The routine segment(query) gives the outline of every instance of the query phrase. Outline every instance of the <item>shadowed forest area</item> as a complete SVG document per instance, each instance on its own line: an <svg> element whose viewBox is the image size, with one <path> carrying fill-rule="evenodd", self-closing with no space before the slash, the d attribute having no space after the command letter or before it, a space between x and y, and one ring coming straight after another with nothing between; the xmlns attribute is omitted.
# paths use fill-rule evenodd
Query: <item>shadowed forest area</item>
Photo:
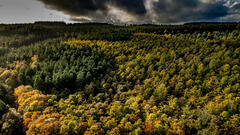
<svg viewBox="0 0 240 135"><path fill-rule="evenodd" d="M37 22L32 24L0 24L0 135L56 135L123 135L127 134L134 135L233 135L240 134L240 23L190 23L182 25L139 25L119 26L101 23L69 24L62 22Z"/></svg>

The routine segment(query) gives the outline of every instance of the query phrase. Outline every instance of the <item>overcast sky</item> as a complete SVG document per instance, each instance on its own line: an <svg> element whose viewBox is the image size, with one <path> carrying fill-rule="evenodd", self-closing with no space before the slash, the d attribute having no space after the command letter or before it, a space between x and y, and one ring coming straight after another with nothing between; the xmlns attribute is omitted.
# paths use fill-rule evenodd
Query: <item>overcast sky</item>
<svg viewBox="0 0 240 135"><path fill-rule="evenodd" d="M158 24L175 23L179 23L201 21L240 21L240 0L0 0L0 23L30 23L36 21L54 21L77 22L100 22L123 23L154 23Z"/></svg>

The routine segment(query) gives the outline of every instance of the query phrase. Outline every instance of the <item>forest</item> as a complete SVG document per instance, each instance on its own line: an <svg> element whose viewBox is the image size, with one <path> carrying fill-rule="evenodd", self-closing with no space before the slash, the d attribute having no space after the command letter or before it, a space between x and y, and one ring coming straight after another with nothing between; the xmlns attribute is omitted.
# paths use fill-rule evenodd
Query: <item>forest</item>
<svg viewBox="0 0 240 135"><path fill-rule="evenodd" d="M121 26L101 23L69 24L62 22L37 22L29 24L0 24L0 135L112 135L236 135L240 134L240 23L190 23L182 25L127 25Z"/></svg>

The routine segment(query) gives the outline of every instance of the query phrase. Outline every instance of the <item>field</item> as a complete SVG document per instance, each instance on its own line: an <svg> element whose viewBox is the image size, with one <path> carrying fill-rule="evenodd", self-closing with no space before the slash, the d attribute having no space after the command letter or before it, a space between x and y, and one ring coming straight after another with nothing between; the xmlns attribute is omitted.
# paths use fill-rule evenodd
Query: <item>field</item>
<svg viewBox="0 0 240 135"><path fill-rule="evenodd" d="M144 25L118 26L98 23L80 24L67 24L59 22L37 22L33 24L26 24L0 25L0 135L18 134L37 135L82 135L100 135L104 134L115 135L129 134L134 135L189 135L235 135L240 134L240 23L196 23L181 25Z"/></svg>

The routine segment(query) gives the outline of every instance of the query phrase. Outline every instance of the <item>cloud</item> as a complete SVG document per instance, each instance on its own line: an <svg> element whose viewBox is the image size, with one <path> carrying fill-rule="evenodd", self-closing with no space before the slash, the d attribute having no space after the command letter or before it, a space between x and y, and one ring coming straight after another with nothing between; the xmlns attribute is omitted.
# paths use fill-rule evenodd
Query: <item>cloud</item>
<svg viewBox="0 0 240 135"><path fill-rule="evenodd" d="M239 3L237 4L235 2L239 0L60 0L38 0L45 4L49 8L58 10L72 16L72 20L76 21L79 20L87 20L93 21L104 22L112 22L135 23L150 23L175 23L193 21L206 21L217 20L224 17L229 16L234 13L235 14L240 12ZM234 2L236 5L233 6Z"/></svg>
<svg viewBox="0 0 240 135"><path fill-rule="evenodd" d="M76 22L87 23L92 21L92 19L87 17L71 17L70 20Z"/></svg>
<svg viewBox="0 0 240 135"><path fill-rule="evenodd" d="M226 21L240 21L240 0L236 1L232 0L233 1L229 0L225 5L229 8L228 13L229 14L221 18L221 20Z"/></svg>
<svg viewBox="0 0 240 135"><path fill-rule="evenodd" d="M155 14L152 18L152 19L155 23L159 22L166 23L172 22L171 23L181 22L192 21L211 20L227 15L228 10L221 2L217 2L213 3L207 1L193 0L149 0L150 3L147 3L151 14Z"/></svg>
<svg viewBox="0 0 240 135"><path fill-rule="evenodd" d="M38 0L41 1L45 4L46 4L48 8L56 9L64 12L70 15L76 16L81 15L89 15L93 13L96 13L98 10L103 12L106 11L105 0Z"/></svg>
<svg viewBox="0 0 240 135"><path fill-rule="evenodd" d="M103 13L108 10L107 7L109 5L115 6L128 11L133 14L143 14L147 11L145 9L143 0L60 0L38 0L41 1L47 5L51 8L55 8L56 9L61 10L69 14L76 15L87 15L90 13L100 11Z"/></svg>

